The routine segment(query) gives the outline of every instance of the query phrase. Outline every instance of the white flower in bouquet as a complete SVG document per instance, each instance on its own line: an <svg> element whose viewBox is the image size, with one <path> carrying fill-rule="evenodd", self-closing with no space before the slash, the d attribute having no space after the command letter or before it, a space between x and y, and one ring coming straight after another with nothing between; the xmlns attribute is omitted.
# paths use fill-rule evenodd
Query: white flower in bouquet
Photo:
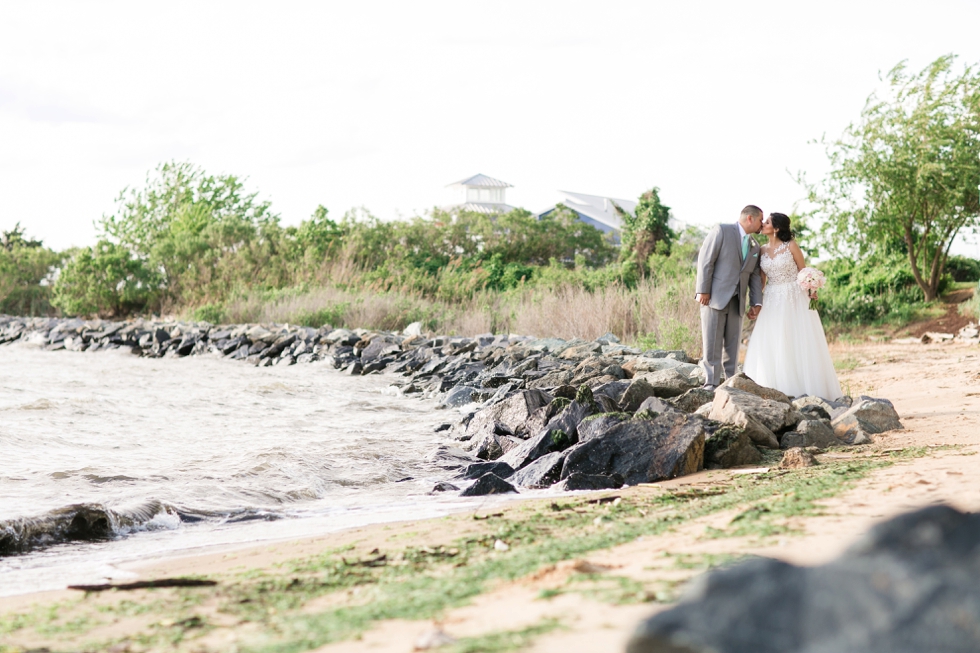
<svg viewBox="0 0 980 653"><path fill-rule="evenodd" d="M816 291L822 288L826 285L826 279L824 273L817 269L810 267L805 267L799 271L797 278L797 283L808 295L811 299L809 307L811 311L816 308Z"/></svg>

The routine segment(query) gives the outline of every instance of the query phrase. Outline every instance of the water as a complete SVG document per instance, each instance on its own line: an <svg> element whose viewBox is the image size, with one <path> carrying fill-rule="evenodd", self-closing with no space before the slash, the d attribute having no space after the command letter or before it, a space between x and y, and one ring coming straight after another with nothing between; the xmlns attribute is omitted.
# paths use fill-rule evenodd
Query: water
<svg viewBox="0 0 980 653"><path fill-rule="evenodd" d="M0 521L35 517L77 503L103 504L110 512L113 537L104 541L62 543L0 558L0 596L130 576L114 566L121 562L198 551L203 547L237 545L276 538L313 535L372 522L434 516L467 506L455 497L426 497L433 484L450 474L426 458L445 438L433 432L434 426L453 417L430 401L398 396L382 376L350 377L318 364L258 368L221 358L143 359L121 352L47 352L24 343L0 347Z"/></svg>

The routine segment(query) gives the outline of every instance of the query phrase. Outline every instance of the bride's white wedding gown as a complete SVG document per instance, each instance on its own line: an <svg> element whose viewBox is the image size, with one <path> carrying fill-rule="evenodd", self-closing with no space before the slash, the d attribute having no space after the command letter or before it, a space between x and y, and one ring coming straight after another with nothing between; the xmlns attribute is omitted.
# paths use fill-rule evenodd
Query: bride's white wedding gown
<svg viewBox="0 0 980 653"><path fill-rule="evenodd" d="M760 265L767 278L763 305L747 348L743 369L744 373L760 385L777 389L792 397L810 395L833 401L843 395L835 372L823 328L817 312L809 310L809 296L797 284L798 269L789 247L789 243L783 243L773 251L773 256L762 255Z"/></svg>

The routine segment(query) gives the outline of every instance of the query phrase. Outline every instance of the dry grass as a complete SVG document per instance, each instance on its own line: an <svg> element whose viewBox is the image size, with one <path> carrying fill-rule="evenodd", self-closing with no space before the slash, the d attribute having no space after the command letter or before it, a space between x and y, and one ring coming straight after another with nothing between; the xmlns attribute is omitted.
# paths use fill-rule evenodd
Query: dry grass
<svg viewBox="0 0 980 653"><path fill-rule="evenodd" d="M531 288L503 293L478 293L465 302L447 303L399 293L376 293L348 290L327 286L307 290L270 294L253 293L229 302L223 309L223 322L295 323L318 327L326 323L336 327L399 330L416 321L422 322L426 330L434 333L468 336L489 333L513 333L543 337L594 339L607 333L613 333L625 342L648 348L684 349L693 356L700 352L700 330L698 306L693 299L693 281L682 279L659 284L647 280L634 290L610 286L593 292L580 287Z"/></svg>

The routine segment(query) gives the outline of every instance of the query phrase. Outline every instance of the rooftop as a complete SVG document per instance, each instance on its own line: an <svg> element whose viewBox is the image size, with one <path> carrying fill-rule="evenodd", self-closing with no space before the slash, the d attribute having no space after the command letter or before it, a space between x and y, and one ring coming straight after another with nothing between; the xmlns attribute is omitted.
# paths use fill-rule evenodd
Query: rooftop
<svg viewBox="0 0 980 653"><path fill-rule="evenodd" d="M466 179L461 180L448 185L447 187L457 186L489 188L507 188L513 186L508 183L479 173Z"/></svg>

